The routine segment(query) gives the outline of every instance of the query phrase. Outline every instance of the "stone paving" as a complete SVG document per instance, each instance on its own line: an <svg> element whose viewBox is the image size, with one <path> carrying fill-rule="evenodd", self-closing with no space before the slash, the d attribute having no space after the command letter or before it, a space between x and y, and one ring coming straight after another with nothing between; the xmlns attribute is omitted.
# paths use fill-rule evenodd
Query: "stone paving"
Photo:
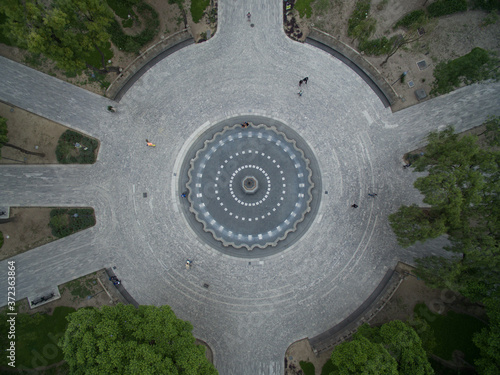
<svg viewBox="0 0 500 375"><path fill-rule="evenodd" d="M90 166L0 166L0 206L93 206L98 222L93 228L14 257L17 267L17 299L33 296L72 279L111 266L131 296L141 304L171 305L178 317L192 322L195 336L207 342L213 350L216 367L222 375L284 374L283 359L287 346L299 339L316 336L345 319L363 303L398 260L409 262L416 256L441 253L442 239L403 250L397 244L386 217L402 204L420 203L421 198L412 185L417 175L402 168L402 154L420 145L428 131L454 123L460 131L480 124L489 115L500 115L500 84L473 85L392 115L360 77L342 63L321 50L289 40L282 30L281 0L252 0L245 3L219 0L219 26L217 34L207 42L186 47L161 61L144 74L116 105L118 112L112 115L105 108L113 102L0 57L3 83L0 87L0 99L98 138L102 142L98 162ZM238 258L220 253L198 238L181 212L186 207L179 187L185 154L198 136L215 124L234 117L236 122L256 115L280 121L301 135L316 155L322 179L321 202L316 217L302 238L280 253L264 258ZM297 96L299 79L310 76L302 97ZM0 290L7 291L6 276L0 280ZM193 268L185 269L186 258L193 260ZM244 18L250 10L254 27ZM145 138L156 144L156 148L146 147ZM7 261L2 261L0 269L7 270ZM371 199L367 193L379 194Z"/></svg>

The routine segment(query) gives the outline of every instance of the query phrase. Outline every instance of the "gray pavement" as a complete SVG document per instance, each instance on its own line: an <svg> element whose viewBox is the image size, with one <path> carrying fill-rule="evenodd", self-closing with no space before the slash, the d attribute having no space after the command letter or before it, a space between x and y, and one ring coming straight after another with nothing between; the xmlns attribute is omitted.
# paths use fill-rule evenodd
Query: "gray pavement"
<svg viewBox="0 0 500 375"><path fill-rule="evenodd" d="M0 87L0 99L99 138L102 144L97 164L90 166L0 166L0 206L13 205L29 206L82 205L95 207L98 224L93 228L14 257L17 265L17 299L33 295L44 287L56 285L104 267L112 267L132 297L142 304L170 305L179 317L193 322L194 334L213 348L216 367L222 375L284 374L283 359L286 348L296 340L317 335L345 319L369 297L387 272L399 259L410 263L415 256L441 253L442 239L407 249L399 248L386 218L402 204L419 203L421 198L411 184L418 175L402 169L401 155L419 144L428 131L453 123L461 130L480 124L489 115L500 115L500 84L474 85L392 115L358 75L324 51L289 40L282 31L281 0L237 2L223 0L219 2L219 26L217 34L207 42L186 47L150 68L121 99L116 115L105 112L110 101L1 58L0 67L9 76ZM261 259L244 259L223 255L199 239L183 217L178 181L185 154L196 137L218 121L241 116L263 116L282 121L301 135L315 154L322 177L323 193L316 218L302 238L280 253ZM302 98L297 96L299 79L310 76ZM187 257L195 262L189 271L184 268ZM145 147L146 138L157 145L156 149ZM7 290L6 278L1 278L0 290ZM244 17L251 11L253 29ZM374 199L367 196L370 191L379 195ZM0 265L0 269L8 270L5 260Z"/></svg>

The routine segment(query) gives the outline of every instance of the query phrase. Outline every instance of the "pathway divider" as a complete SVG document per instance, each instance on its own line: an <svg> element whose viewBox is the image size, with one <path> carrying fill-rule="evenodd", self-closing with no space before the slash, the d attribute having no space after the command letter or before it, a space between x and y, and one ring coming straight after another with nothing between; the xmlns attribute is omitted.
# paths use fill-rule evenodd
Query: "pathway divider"
<svg viewBox="0 0 500 375"><path fill-rule="evenodd" d="M127 66L121 72L110 85L106 91L106 97L119 101L131 85L147 71L159 61L169 55L186 46L195 43L190 33L190 29L186 28L168 37L161 40L142 53Z"/></svg>
<svg viewBox="0 0 500 375"><path fill-rule="evenodd" d="M385 79L378 70L357 51L351 47L334 37L313 27L305 42L329 53L343 62L356 72L374 91L378 95L386 108L395 103L398 97L398 95L393 88Z"/></svg>

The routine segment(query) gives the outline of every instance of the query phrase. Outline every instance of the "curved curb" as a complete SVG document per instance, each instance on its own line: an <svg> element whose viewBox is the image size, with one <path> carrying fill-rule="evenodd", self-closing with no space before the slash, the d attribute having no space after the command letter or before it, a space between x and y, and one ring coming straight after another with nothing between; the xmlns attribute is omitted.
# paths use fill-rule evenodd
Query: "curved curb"
<svg viewBox="0 0 500 375"><path fill-rule="evenodd" d="M349 338L352 334L356 332L358 327L364 323L370 321L385 305L393 295L400 285L404 278L399 272L394 269L389 269L379 284L369 297L354 311L345 319L330 329L308 340L313 352L317 355L324 351L329 350Z"/></svg>
<svg viewBox="0 0 500 375"><path fill-rule="evenodd" d="M160 61L171 54L189 45L194 44L194 40L188 29L184 29L162 40L149 48L130 63L117 77L110 85L106 91L105 95L111 99L119 102L131 86L145 73L153 66Z"/></svg>
<svg viewBox="0 0 500 375"><path fill-rule="evenodd" d="M342 61L358 74L372 89L382 102L386 108L394 104L398 97L398 95L377 69L358 52L356 50L330 35L323 32L313 27L310 33L304 42L323 50Z"/></svg>

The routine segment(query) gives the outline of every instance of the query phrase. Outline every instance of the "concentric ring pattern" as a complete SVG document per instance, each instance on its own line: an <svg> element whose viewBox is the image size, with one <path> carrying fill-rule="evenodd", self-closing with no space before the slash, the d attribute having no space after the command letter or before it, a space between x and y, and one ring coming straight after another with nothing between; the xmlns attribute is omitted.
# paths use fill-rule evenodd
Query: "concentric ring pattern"
<svg viewBox="0 0 500 375"><path fill-rule="evenodd" d="M190 210L203 226L204 231L212 234L214 238L224 245L251 250L256 247L276 246L279 241L285 239L290 232L294 232L309 211L312 198L311 190L314 186L310 164L303 151L297 147L296 142L274 127L262 124L245 127L237 125L227 126L204 142L204 147L196 152L196 156L191 160L187 186L189 193Z"/></svg>

